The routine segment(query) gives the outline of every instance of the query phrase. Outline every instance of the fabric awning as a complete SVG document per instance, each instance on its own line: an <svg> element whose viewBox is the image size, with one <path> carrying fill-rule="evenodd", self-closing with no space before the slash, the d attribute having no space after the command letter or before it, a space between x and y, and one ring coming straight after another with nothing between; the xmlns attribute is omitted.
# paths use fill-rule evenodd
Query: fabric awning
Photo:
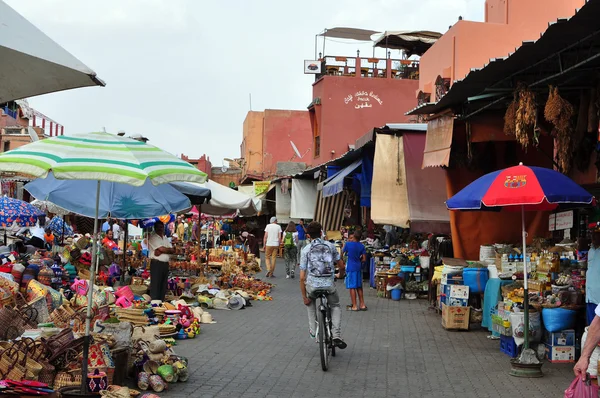
<svg viewBox="0 0 600 398"><path fill-rule="evenodd" d="M441 33L429 31L387 31L383 33L374 35L370 38L374 41L374 46L378 47L405 50L408 56L415 55L423 55L442 35Z"/></svg>
<svg viewBox="0 0 600 398"><path fill-rule="evenodd" d="M454 118L451 116L443 116L429 121L428 123L425 147L423 158L422 168L433 167L448 166L449 164L452 140L453 132Z"/></svg>
<svg viewBox="0 0 600 398"><path fill-rule="evenodd" d="M335 28L327 29L318 35L322 37L330 37L335 38L350 39L360 41L371 41L371 36L379 33L379 32L371 30L343 27L333 27Z"/></svg>
<svg viewBox="0 0 600 398"><path fill-rule="evenodd" d="M354 171L357 168L362 165L362 159L357 159L351 164L340 171L333 176L324 181L322 184L323 197L327 197L335 195L343 191L343 186L344 178Z"/></svg>

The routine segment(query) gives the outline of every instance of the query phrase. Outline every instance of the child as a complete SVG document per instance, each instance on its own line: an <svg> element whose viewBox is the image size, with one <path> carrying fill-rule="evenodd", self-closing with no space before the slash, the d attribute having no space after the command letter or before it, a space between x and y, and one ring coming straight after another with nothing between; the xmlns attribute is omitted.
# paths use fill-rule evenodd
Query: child
<svg viewBox="0 0 600 398"><path fill-rule="evenodd" d="M367 311L367 306L365 305L362 284L362 274L361 263L366 260L366 251L364 245L360 241L361 235L359 231L356 231L350 238L350 240L343 246L343 254L347 255L346 276L345 280L346 288L350 290L350 294L352 305L347 307L348 310L355 311ZM357 307L357 295L358 294L359 304Z"/></svg>

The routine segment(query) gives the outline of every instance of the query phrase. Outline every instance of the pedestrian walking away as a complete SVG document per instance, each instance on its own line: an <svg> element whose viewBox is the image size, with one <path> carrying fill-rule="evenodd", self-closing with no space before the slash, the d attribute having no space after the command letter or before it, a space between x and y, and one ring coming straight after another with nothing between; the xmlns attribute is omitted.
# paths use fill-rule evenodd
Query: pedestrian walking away
<svg viewBox="0 0 600 398"><path fill-rule="evenodd" d="M303 219L300 219L299 224L296 225L297 237L297 263L299 266L300 262L300 258L302 249L306 246L307 241L306 240L306 235L305 224Z"/></svg>
<svg viewBox="0 0 600 398"><path fill-rule="evenodd" d="M171 244L165 234L165 227L163 223L157 222L154 227L154 233L150 236L148 240L150 264L150 295L153 300L164 300L166 295L169 270L169 263L170 255L175 252Z"/></svg>
<svg viewBox="0 0 600 398"><path fill-rule="evenodd" d="M346 273L345 284L350 293L352 305L348 306L348 310L355 311L367 311L367 306L365 305L362 284L362 262L366 261L366 250L364 246L360 241L361 235L360 231L356 231L345 244L342 250L342 253L347 256ZM358 305L357 302L357 295L358 297Z"/></svg>
<svg viewBox="0 0 600 398"><path fill-rule="evenodd" d="M267 271L266 277L274 277L274 273L275 269L277 256L281 243L282 231L281 227L277 223L277 217L271 217L270 224L266 226L264 235L265 259Z"/></svg>
<svg viewBox="0 0 600 398"><path fill-rule="evenodd" d="M295 278L295 268L297 264L297 245L296 247L297 233L296 226L294 222L290 221L283 235L284 253L286 273L286 278Z"/></svg>
<svg viewBox="0 0 600 398"><path fill-rule="evenodd" d="M343 277L345 269L344 262L340 259L340 255L333 244L322 239L322 226L317 222L311 222L306 230L311 241L302 251L300 265L300 288L304 304L307 306L307 310L309 326L309 333L312 338L316 338L316 310L315 301L317 297L315 292L328 291L328 302L331 308L331 315L333 342L336 347L343 349L347 347L341 336L341 312L339 295L335 285L335 264L339 267L338 277Z"/></svg>

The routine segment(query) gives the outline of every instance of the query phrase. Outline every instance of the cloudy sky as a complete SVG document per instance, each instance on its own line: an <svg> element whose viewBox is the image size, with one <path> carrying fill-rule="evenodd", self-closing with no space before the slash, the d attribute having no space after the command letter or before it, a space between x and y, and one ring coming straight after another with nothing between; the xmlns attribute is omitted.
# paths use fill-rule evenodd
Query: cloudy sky
<svg viewBox="0 0 600 398"><path fill-rule="evenodd" d="M325 28L344 26L381 30L423 29L444 32L460 17L478 21L483 20L484 0L347 0L331 1L231 0L227 1L179 0L4 0L12 7L97 73L108 85L104 88L86 88L51 94L30 99L31 106L65 126L65 134L105 130L112 133L123 130L129 134L140 133L150 138L151 143L177 155L183 153L193 158L207 153L215 166L221 165L223 157L239 157L243 121L249 108L249 93L252 93L252 109L305 109L311 100L312 76L302 75L303 60L315 57L315 35ZM359 48L365 55L372 52L371 45L350 41L327 39L326 54L351 55Z"/></svg>

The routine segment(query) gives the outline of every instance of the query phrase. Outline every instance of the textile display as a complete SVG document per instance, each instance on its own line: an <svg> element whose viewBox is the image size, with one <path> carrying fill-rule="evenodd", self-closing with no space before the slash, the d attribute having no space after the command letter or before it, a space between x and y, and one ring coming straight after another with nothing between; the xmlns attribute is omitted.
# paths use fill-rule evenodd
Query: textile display
<svg viewBox="0 0 600 398"><path fill-rule="evenodd" d="M276 214L277 220L279 224L286 224L290 221L297 221L299 220L294 220L290 217L291 205L291 194L288 190L285 194L283 191L281 182L276 182Z"/></svg>
<svg viewBox="0 0 600 398"><path fill-rule="evenodd" d="M318 194L317 203L317 209L315 217L315 221L321 222L324 231L340 231L343 221L344 213L344 209L349 195L347 191L343 191L339 194L329 197L323 198L321 190Z"/></svg>
<svg viewBox="0 0 600 398"><path fill-rule="evenodd" d="M373 151L366 151L363 156L362 161L362 170L357 176L360 182L360 206L365 207L371 207L371 193L372 189L373 169L373 158L374 156Z"/></svg>
<svg viewBox="0 0 600 398"><path fill-rule="evenodd" d="M442 168L436 167L421 168L423 153L425 146L425 134L420 133L416 134L412 133L403 135L403 144L404 156L407 178L407 187L411 225L411 232L417 232L438 231L439 228L429 229L425 231L418 231L416 227L419 222L425 222L431 228L430 222L434 222L445 223L449 229L450 214L444 203L446 199L445 172ZM378 140L381 136L382 135L378 135Z"/></svg>
<svg viewBox="0 0 600 398"><path fill-rule="evenodd" d="M314 180L300 180L294 179L292 181L290 218L307 219L314 219L317 202L318 193L317 190L317 182Z"/></svg>
<svg viewBox="0 0 600 398"><path fill-rule="evenodd" d="M410 212L408 198L403 140L401 136L378 134L375 146L371 200L371 218L375 224L392 225L404 228L409 227Z"/></svg>

